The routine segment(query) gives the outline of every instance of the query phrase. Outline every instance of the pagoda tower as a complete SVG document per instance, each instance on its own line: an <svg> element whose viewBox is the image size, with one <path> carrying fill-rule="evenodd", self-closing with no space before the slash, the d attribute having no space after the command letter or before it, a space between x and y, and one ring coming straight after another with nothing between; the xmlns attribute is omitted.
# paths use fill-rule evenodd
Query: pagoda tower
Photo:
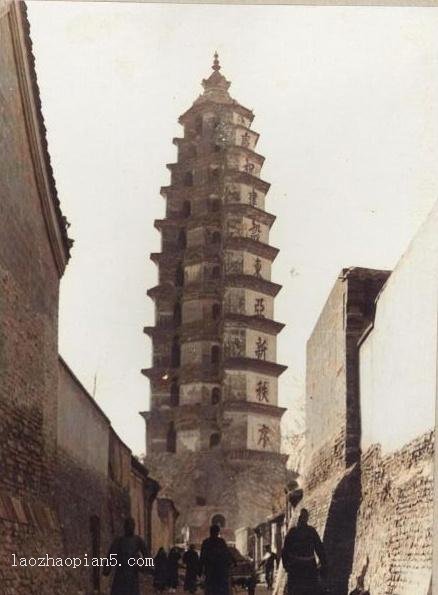
<svg viewBox="0 0 438 595"><path fill-rule="evenodd" d="M209 525L214 521L222 526L222 534L232 542L236 528L255 525L272 513L275 496L284 489L285 459L280 453L280 422L284 409L278 406L278 377L286 368L276 362L276 337L284 325L274 320L274 298L282 287L271 280L271 266L279 250L269 245L269 231L276 217L265 210L265 198L270 185L259 177L264 159L256 150L259 134L251 129L254 113L231 98L228 91L230 84L222 74L218 57L215 53L211 76L202 82L204 92L178 120L184 130L183 137L173 139L178 151L177 162L167 166L171 173L171 183L160 191L166 201L166 217L154 222L162 237L161 252L150 255L158 268L158 284L147 292L155 303L155 326L145 328L153 343L152 367L142 371L151 381L151 410L142 414L146 418L147 465L160 482L163 494L172 497L179 511L179 526L189 532L191 541L198 543L207 535Z"/></svg>

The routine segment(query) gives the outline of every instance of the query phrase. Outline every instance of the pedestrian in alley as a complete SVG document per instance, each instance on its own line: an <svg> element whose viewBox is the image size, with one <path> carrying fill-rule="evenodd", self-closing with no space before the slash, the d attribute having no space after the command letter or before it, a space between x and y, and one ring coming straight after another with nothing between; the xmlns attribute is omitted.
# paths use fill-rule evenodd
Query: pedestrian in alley
<svg viewBox="0 0 438 595"><path fill-rule="evenodd" d="M197 579L199 574L200 566L200 560L194 544L191 544L188 549L184 554L182 560L184 564L186 569L185 573L184 586L184 590L185 590L192 594L196 592L197 584Z"/></svg>
<svg viewBox="0 0 438 595"><path fill-rule="evenodd" d="M271 549L271 545L265 545L264 548L264 555L259 566L264 568L265 578L266 584L268 589L272 589L274 576L274 570L277 563L277 556Z"/></svg>
<svg viewBox="0 0 438 595"><path fill-rule="evenodd" d="M148 554L145 543L142 538L135 534L135 522L133 518L129 517L124 521L124 535L115 539L110 548L107 559L111 560L111 556L116 556L117 562L111 589L111 595L140 595L138 573L143 567L136 564L132 565L128 564L128 560L132 559L147 558ZM105 566L103 572L106 577L111 574L112 566Z"/></svg>
<svg viewBox="0 0 438 595"><path fill-rule="evenodd" d="M200 564L200 575L205 575L205 595L230 595L230 567L234 562L226 543L219 535L221 528L217 525L210 526L210 537L204 540L201 547Z"/></svg>
<svg viewBox="0 0 438 595"><path fill-rule="evenodd" d="M296 527L291 528L286 536L282 553L282 561L288 577L288 595L319 595L321 591L318 569L315 554L320 562L320 576L325 579L327 567L326 557L324 548L316 529L308 524L309 514L307 510L303 508L300 513Z"/></svg>
<svg viewBox="0 0 438 595"><path fill-rule="evenodd" d="M178 586L179 582L178 570L179 568L179 562L181 555L177 547L172 547L169 553L168 558L168 580L169 592L175 592Z"/></svg>
<svg viewBox="0 0 438 595"><path fill-rule="evenodd" d="M353 591L351 591L349 595L370 595L369 591L364 589L364 581L362 577L358 577L357 582L357 584Z"/></svg>
<svg viewBox="0 0 438 595"><path fill-rule="evenodd" d="M168 584L168 558L166 552L163 547L160 547L154 559L153 584L154 589L161 594L165 590Z"/></svg>

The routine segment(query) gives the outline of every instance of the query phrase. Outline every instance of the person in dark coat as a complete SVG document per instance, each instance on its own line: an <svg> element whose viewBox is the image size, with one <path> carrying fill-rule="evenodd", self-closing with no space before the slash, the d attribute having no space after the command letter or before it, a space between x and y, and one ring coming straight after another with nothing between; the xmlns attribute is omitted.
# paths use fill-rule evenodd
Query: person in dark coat
<svg viewBox="0 0 438 595"><path fill-rule="evenodd" d="M325 577L327 566L325 551L320 538L314 527L308 525L309 512L305 509L302 509L299 516L297 526L292 528L286 536L282 553L282 561L288 577L288 595L316 595L320 592L318 570L315 555L317 556L321 567L321 576Z"/></svg>
<svg viewBox="0 0 438 595"><path fill-rule="evenodd" d="M230 591L230 568L234 561L225 541L219 536L220 528L217 524L210 527L210 537L204 540L201 547L200 564L200 575L205 574L205 595L229 595Z"/></svg>
<svg viewBox="0 0 438 595"><path fill-rule="evenodd" d="M360 575L357 579L357 583L355 588L351 591L349 595L370 595L370 592L364 588L364 577ZM366 569L368 566L369 561L367 557L367 560Z"/></svg>
<svg viewBox="0 0 438 595"><path fill-rule="evenodd" d="M124 536L115 539L110 548L108 555L110 561L116 556L117 562L111 589L111 595L140 595L138 571L143 568L136 564L132 565L128 564L128 560L149 557L144 540L134 533L135 529L135 521L131 518L126 518L124 525ZM106 566L102 573L107 576L111 573L112 566Z"/></svg>
<svg viewBox="0 0 438 595"><path fill-rule="evenodd" d="M179 583L179 579L178 572L179 562L181 555L177 547L172 547L169 553L168 558L168 581L169 591L174 592L177 588Z"/></svg>
<svg viewBox="0 0 438 595"><path fill-rule="evenodd" d="M154 559L153 584L154 588L159 592L163 592L167 588L168 582L168 560L167 555L163 547L160 547Z"/></svg>
<svg viewBox="0 0 438 595"><path fill-rule="evenodd" d="M194 544L190 544L189 548L184 554L182 560L186 568L184 584L184 590L195 594L197 585L197 578L199 574L200 564L200 560Z"/></svg>
<svg viewBox="0 0 438 595"><path fill-rule="evenodd" d="M265 577L266 584L268 589L272 589L273 583L275 566L277 563L277 555L272 552L270 544L264 547L265 552L260 565L264 567Z"/></svg>

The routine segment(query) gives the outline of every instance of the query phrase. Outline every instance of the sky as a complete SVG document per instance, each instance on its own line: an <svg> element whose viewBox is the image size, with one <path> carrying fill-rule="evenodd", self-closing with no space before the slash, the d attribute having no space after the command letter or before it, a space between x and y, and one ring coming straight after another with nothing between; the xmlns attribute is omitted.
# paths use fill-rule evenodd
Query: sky
<svg viewBox="0 0 438 595"><path fill-rule="evenodd" d="M28 1L28 13L51 158L62 208L71 224L69 234L75 241L70 262L61 283L59 333L60 353L111 420L115 430L136 454L145 453L145 429L139 412L149 409L149 384L139 371L151 365L151 343L141 330L154 321L153 304L145 292L157 282L157 270L148 253L160 251L160 236L153 226L154 219L163 217L165 204L158 190L170 182L166 164L177 160L172 138L183 133L177 120L202 91L201 80L209 75L214 51L219 51L223 74L231 81L230 95L255 113L253 128L261 134L257 150L266 157L261 177L272 184L265 207L277 217L269 242L280 249L271 278L284 287L276 299L275 318L287 325L278 338L278 361L289 366L279 383L280 405L287 407L285 431L300 429L304 389L306 342L341 268L355 266L392 269L438 197L438 35L438 11L431 8L263 6L240 6L62 2Z"/></svg>

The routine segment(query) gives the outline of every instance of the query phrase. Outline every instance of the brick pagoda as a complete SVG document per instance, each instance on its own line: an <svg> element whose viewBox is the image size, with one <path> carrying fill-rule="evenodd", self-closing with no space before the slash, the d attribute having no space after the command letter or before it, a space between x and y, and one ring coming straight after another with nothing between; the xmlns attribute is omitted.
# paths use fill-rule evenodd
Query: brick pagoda
<svg viewBox="0 0 438 595"><path fill-rule="evenodd" d="M286 368L276 362L276 337L284 325L274 320L274 298L282 287L271 280L271 266L279 250L269 245L269 231L276 217L265 210L265 198L270 185L259 177L264 159L256 150L259 134L251 129L254 114L231 98L228 91L230 84L220 72L221 67L216 53L211 75L202 82L204 92L179 119L184 131L183 137L173 139L178 151L177 163L169 164L171 183L160 191L166 201L166 217L154 222L162 237L162 250L150 256L158 267L158 284L147 292L155 303L155 326L145 328L153 343L153 367L142 371L151 380L151 411L143 413L147 426L147 465L174 500L180 513L180 527L185 527L191 541L198 542L205 537L211 522L219 522L226 538L233 541L236 528L256 524L272 513L275 499L284 486L284 458L280 453L280 422L284 409L278 406L278 377Z"/></svg>

